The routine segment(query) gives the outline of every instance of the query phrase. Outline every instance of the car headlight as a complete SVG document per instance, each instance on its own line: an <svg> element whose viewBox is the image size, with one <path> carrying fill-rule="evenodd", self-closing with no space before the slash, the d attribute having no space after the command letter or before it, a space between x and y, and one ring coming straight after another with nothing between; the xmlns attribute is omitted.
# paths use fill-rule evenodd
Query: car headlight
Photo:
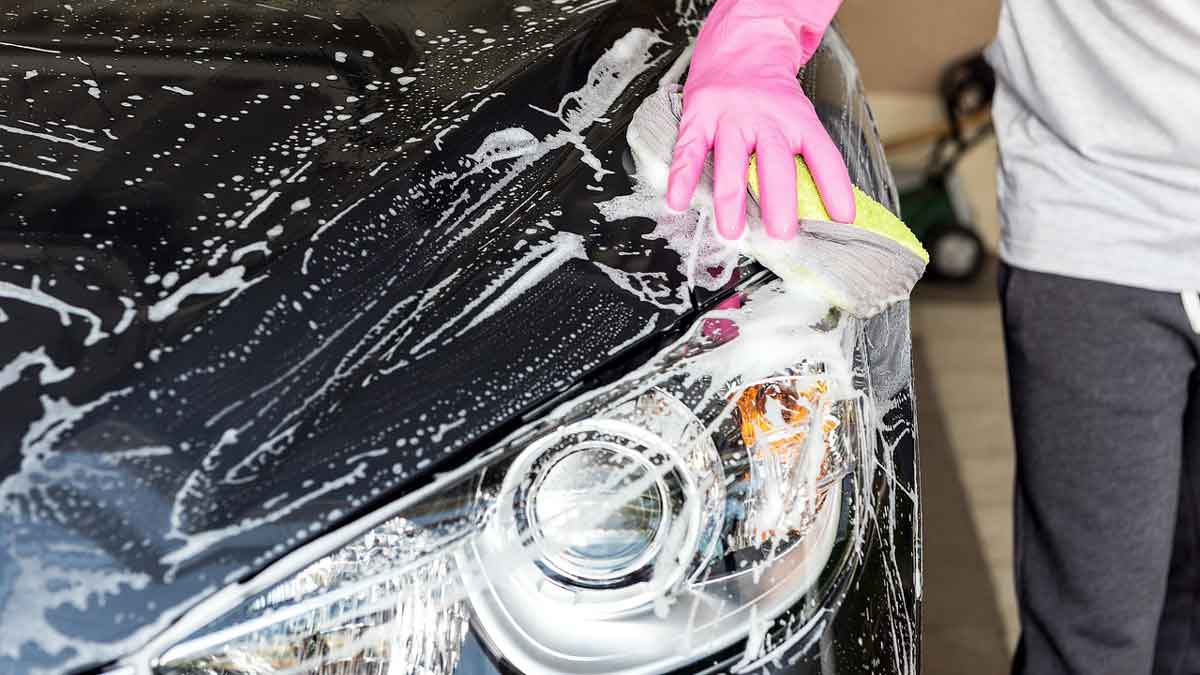
<svg viewBox="0 0 1200 675"><path fill-rule="evenodd" d="M743 292L743 307L710 312L683 338L628 376L552 411L390 517L285 579L236 603L153 660L157 674L195 673L444 674L455 673L467 634L519 671L530 673L646 673L670 670L745 641L745 666L803 635L829 604L833 586L853 567L866 482L856 470L873 440L861 326L815 299L772 282L757 282Z"/></svg>

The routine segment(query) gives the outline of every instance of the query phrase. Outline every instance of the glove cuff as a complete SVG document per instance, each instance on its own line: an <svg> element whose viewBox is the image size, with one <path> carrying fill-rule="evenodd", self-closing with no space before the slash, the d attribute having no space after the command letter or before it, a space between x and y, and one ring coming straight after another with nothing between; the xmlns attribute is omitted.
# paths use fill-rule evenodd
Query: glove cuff
<svg viewBox="0 0 1200 675"><path fill-rule="evenodd" d="M696 42L689 79L707 79L711 72L725 75L757 77L779 75L793 77L815 52L829 23L840 5L840 0L718 0L701 30Z"/></svg>

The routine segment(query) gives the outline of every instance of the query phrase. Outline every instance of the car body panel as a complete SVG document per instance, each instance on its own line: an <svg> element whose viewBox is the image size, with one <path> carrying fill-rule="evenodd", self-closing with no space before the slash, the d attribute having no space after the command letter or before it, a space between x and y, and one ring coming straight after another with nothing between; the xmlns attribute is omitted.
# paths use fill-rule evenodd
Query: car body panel
<svg viewBox="0 0 1200 675"><path fill-rule="evenodd" d="M683 257L647 218L609 218L600 205L631 190L624 129L638 102L678 66L706 8L689 2L593 2L580 4L297 2L22 2L2 17L4 55L18 67L0 86L0 203L6 216L0 234L0 631L0 670L59 672L95 667L136 649L205 596L466 460L550 403L637 365L737 283L732 272L689 286ZM895 198L863 105L845 105L858 83L842 51L825 49L806 80L858 183L892 206ZM907 308L903 304L877 320L880 401L889 406L909 395ZM886 581L909 625L915 621L914 575ZM915 448L909 408L894 453L910 470ZM912 514L906 523L879 530L913 550Z"/></svg>

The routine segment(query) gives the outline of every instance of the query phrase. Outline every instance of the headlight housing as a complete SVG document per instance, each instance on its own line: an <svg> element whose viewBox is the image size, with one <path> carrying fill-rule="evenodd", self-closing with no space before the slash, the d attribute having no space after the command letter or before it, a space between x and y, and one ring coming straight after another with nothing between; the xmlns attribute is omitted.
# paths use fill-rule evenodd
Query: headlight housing
<svg viewBox="0 0 1200 675"><path fill-rule="evenodd" d="M647 673L668 671L744 641L746 669L808 633L829 605L835 586L852 572L868 482L863 479L874 435L861 325L803 292L760 280L739 295L744 306L710 312L683 338L619 381L560 406L386 519L272 586L208 608L213 620L175 642L153 661L156 673L446 674L456 672L464 642L471 633L499 659L526 673Z"/></svg>

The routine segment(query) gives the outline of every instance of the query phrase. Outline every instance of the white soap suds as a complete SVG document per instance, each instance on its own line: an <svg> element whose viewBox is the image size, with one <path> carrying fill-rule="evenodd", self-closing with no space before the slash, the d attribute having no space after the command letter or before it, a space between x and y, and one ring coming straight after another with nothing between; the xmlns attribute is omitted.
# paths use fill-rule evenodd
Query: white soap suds
<svg viewBox="0 0 1200 675"><path fill-rule="evenodd" d="M168 296L150 306L147 316L151 321L160 322L178 312L182 303L191 296L221 294L234 290L240 290L248 287L258 281L244 279L246 268L239 265L229 268L216 275L206 272L184 284Z"/></svg>
<svg viewBox="0 0 1200 675"><path fill-rule="evenodd" d="M41 367L38 379L41 385L45 385L60 382L72 376L75 371L74 367L59 368L46 352L44 347L39 347L33 351L19 353L12 361L0 368L0 391L16 382L20 378L23 371L28 368Z"/></svg>
<svg viewBox="0 0 1200 675"><path fill-rule="evenodd" d="M84 342L84 346L90 346L107 337L108 333L103 331L101 318L90 310L67 303L41 290L40 277L34 274L30 288L25 288L8 282L0 281L0 298L9 298L48 309L55 312L59 315L61 325L65 327L71 325L71 316L77 316L87 321L90 327Z"/></svg>

